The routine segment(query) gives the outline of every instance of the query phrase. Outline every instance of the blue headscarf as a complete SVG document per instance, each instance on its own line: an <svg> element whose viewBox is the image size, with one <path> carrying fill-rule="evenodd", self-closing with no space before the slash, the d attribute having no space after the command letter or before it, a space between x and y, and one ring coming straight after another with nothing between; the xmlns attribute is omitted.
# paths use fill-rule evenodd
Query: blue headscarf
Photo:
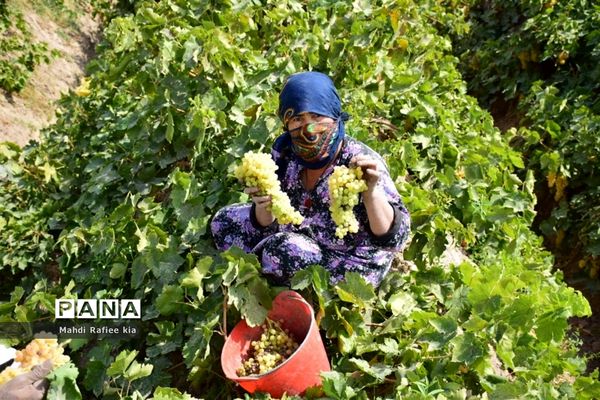
<svg viewBox="0 0 600 400"><path fill-rule="evenodd" d="M289 119L298 114L306 112L319 114L334 119L338 123L335 135L329 145L327 157L314 162L305 160L294 153L295 159L302 165L311 169L318 169L328 164L335 155L337 149L345 135L344 122L350 117L346 113L341 111L341 104L339 96L331 79L323 73L311 71L291 75L287 80L280 94L278 115L286 127ZM287 131L277 138L273 146L275 150L280 152L287 147L292 148L291 134Z"/></svg>

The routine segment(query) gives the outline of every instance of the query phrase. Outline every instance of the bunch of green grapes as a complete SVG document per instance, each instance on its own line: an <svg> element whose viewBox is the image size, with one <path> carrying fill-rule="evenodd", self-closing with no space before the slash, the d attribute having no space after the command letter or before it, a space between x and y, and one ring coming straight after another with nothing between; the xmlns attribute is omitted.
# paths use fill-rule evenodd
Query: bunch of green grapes
<svg viewBox="0 0 600 400"><path fill-rule="evenodd" d="M241 366L237 371L238 376L243 376L263 374L273 369L282 363L293 354L299 345L291 336L288 330L282 328L279 322L267 319L266 323L261 326L262 332L260 339L256 341L252 341L250 348Z"/></svg>
<svg viewBox="0 0 600 400"><path fill-rule="evenodd" d="M287 224L292 223L297 225L301 224L304 218L299 212L292 207L290 200L286 193L281 190L280 184L276 174L277 166L269 154L261 153L257 153L250 151L243 156L241 164L236 167L233 175L247 187L256 187L259 191L258 196L270 195L271 199L270 211L280 224Z"/></svg>
<svg viewBox="0 0 600 400"><path fill-rule="evenodd" d="M23 368L17 367L9 367L5 369L0 373L0 385L1 385L24 373L28 372L28 370Z"/></svg>
<svg viewBox="0 0 600 400"><path fill-rule="evenodd" d="M367 184L363 178L363 173L361 167L349 168L345 166L336 166L329 179L330 209L332 218L336 225L336 236L341 239L348 233L354 233L358 232L358 221L352 209L359 203L359 193L364 192L367 188Z"/></svg>
<svg viewBox="0 0 600 400"><path fill-rule="evenodd" d="M51 360L55 368L69 361L69 357L63 354L63 347L59 345L57 339L34 339L22 350L16 352L15 357L15 361L21 364L17 367L9 367L0 373L0 385L21 374L28 372L36 365L41 364L47 360Z"/></svg>
<svg viewBox="0 0 600 400"><path fill-rule="evenodd" d="M69 357L63 354L63 347L59 345L57 339L47 338L45 339L34 339L22 350L16 352L15 359L24 368L31 368L36 365L40 364L47 360L52 360L54 366L59 366L69 361Z"/></svg>

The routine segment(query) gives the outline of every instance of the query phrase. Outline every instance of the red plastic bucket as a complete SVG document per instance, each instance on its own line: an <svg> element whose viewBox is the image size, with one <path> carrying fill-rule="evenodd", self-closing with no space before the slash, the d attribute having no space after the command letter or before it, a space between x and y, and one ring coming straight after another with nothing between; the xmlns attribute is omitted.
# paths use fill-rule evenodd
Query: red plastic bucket
<svg viewBox="0 0 600 400"><path fill-rule="evenodd" d="M283 291L274 299L272 308L268 314L268 318L277 321L283 320L282 328L289 330L291 334L299 345L298 349L284 362L265 374L239 377L236 372L241 365L244 357L248 352L252 341L258 340L262 332L261 326L249 327L243 319L234 328L224 344L221 356L221 365L226 377L238 383L246 390L251 393L258 392L266 392L279 399L285 392L289 395L302 395L308 387L321 385L320 372L330 370L329 362L317 327L312 308L301 295L293 291Z"/></svg>

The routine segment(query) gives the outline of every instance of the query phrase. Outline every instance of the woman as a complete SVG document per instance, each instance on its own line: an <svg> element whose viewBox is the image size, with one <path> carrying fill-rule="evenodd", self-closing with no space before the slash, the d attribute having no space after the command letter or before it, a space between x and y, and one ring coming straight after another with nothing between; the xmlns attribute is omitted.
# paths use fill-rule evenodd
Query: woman
<svg viewBox="0 0 600 400"><path fill-rule="evenodd" d="M294 273L310 265L319 264L329 270L333 284L342 279L347 271L357 272L376 287L389 270L394 253L399 251L408 237L410 219L382 158L365 144L345 135L344 123L349 116L341 111L340 99L331 79L320 72L303 72L289 77L280 95L279 116L286 131L273 144L272 156L279 168L277 172L283 191L287 193L293 206L305 217L301 225L278 225L269 209L270 197L257 195L258 188L248 188L244 191L252 197L252 204L236 204L225 207L217 212L210 226L218 250L224 250L234 245L260 256L263 273L279 284L288 284ZM361 196L361 202L353 209L359 222L359 231L340 239L335 236L336 227L330 215L328 180L335 166L361 166L368 188Z"/></svg>

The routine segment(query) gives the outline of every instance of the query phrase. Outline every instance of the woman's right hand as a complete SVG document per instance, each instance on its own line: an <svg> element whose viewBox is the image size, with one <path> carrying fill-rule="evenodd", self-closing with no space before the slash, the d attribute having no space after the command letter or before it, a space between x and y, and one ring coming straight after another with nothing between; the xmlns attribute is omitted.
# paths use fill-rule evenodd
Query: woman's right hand
<svg viewBox="0 0 600 400"><path fill-rule="evenodd" d="M248 194L251 198L255 206L256 219L261 226L265 227L269 225L274 222L275 218L271 212L268 208L271 204L271 196L258 196L259 189L255 187L249 187L244 189L244 193Z"/></svg>

